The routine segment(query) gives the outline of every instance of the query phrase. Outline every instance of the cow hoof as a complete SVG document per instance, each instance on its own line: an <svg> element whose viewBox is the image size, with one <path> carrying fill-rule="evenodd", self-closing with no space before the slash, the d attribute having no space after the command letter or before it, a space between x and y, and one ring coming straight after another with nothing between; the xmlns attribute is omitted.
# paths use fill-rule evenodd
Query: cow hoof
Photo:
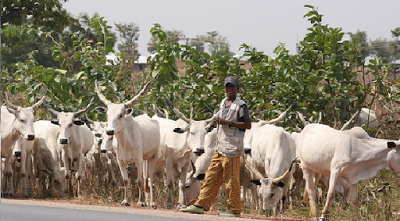
<svg viewBox="0 0 400 221"><path fill-rule="evenodd" d="M143 202L139 202L137 205L137 206L142 207L147 207L147 204Z"/></svg>
<svg viewBox="0 0 400 221"><path fill-rule="evenodd" d="M152 209L156 209L158 207L155 205L151 205L150 208Z"/></svg>
<svg viewBox="0 0 400 221"><path fill-rule="evenodd" d="M130 206L130 204L126 202L123 202L119 205L122 206Z"/></svg>
<svg viewBox="0 0 400 221"><path fill-rule="evenodd" d="M321 217L316 220L318 221L326 221L328 220L324 217Z"/></svg>

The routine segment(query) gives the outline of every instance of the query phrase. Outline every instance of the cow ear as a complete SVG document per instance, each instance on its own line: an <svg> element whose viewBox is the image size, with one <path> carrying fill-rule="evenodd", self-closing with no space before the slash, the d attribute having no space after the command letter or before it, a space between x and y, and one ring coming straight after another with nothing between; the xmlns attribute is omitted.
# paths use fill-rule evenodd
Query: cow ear
<svg viewBox="0 0 400 221"><path fill-rule="evenodd" d="M198 174L197 179L200 180L204 180L205 176L205 174Z"/></svg>
<svg viewBox="0 0 400 221"><path fill-rule="evenodd" d="M255 179L257 180L250 180L250 182L256 184L257 185L261 185L261 183L259 179Z"/></svg>
<svg viewBox="0 0 400 221"><path fill-rule="evenodd" d="M57 125L59 125L59 119L55 119L51 120L51 123Z"/></svg>
<svg viewBox="0 0 400 221"><path fill-rule="evenodd" d="M128 115L132 114L133 110L132 108L128 108L127 110L126 108L125 114Z"/></svg>
<svg viewBox="0 0 400 221"><path fill-rule="evenodd" d="M178 133L183 133L186 131L181 129L183 128L175 128L174 127L173 132Z"/></svg>
<svg viewBox="0 0 400 221"><path fill-rule="evenodd" d="M96 107L95 110L101 114L106 114L107 110L107 108L103 107Z"/></svg>
<svg viewBox="0 0 400 221"><path fill-rule="evenodd" d="M74 124L80 126L86 123L83 122L85 121L80 120L74 120Z"/></svg>
<svg viewBox="0 0 400 221"><path fill-rule="evenodd" d="M213 124L208 127L206 127L206 129L207 133L211 132L215 127L215 125Z"/></svg>
<svg viewBox="0 0 400 221"><path fill-rule="evenodd" d="M279 187L284 187L286 185L281 181L276 185Z"/></svg>

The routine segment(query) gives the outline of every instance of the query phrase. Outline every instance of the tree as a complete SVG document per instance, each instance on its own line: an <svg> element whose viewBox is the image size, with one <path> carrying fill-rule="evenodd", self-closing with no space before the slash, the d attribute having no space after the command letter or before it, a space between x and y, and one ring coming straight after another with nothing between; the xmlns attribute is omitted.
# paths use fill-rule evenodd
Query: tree
<svg viewBox="0 0 400 221"><path fill-rule="evenodd" d="M138 40L139 34L139 25L138 25L134 23L125 24L119 23L114 23L119 34L121 40L121 44L118 44L118 50L133 61L137 60L137 58L139 55L137 48L138 46L136 42Z"/></svg>
<svg viewBox="0 0 400 221"><path fill-rule="evenodd" d="M164 40L166 40L170 43L178 43L181 38L185 37L184 33L183 31L175 30L166 30L165 33L167 37L168 38ZM151 38L147 48L148 52L153 53L156 51L157 51L158 37L153 35Z"/></svg>
<svg viewBox="0 0 400 221"><path fill-rule="evenodd" d="M390 60L390 54L389 43L386 38L377 38L377 39L373 41L369 41L371 42L371 53L374 55L378 58L382 58L383 62L384 63L388 63Z"/></svg>
<svg viewBox="0 0 400 221"><path fill-rule="evenodd" d="M67 11L62 8L62 4L68 0L2 0L1 3L2 8L1 15L1 27L3 30L5 26L10 25L20 25L24 24L27 20L27 18L31 18L33 25L38 26L42 26L48 28L52 30L61 32L68 23L68 15Z"/></svg>
<svg viewBox="0 0 400 221"><path fill-rule="evenodd" d="M233 55L233 53L229 51L230 44L229 43L227 39L227 37L222 36L221 37L217 31L206 32L208 34L199 36L199 37L203 42L208 43L208 51L210 54L211 55L215 55L216 53L227 54Z"/></svg>
<svg viewBox="0 0 400 221"><path fill-rule="evenodd" d="M362 31L356 30L358 31L354 34L350 32L346 33L349 34L352 41L358 45L361 52L361 59L363 62L368 55L369 57L370 51L370 49L367 37L367 35L366 31Z"/></svg>
<svg viewBox="0 0 400 221"><path fill-rule="evenodd" d="M395 38L393 42L391 42L391 46L393 47L393 60L397 60L400 59L400 27L398 27L393 30L391 30L392 36L394 38Z"/></svg>

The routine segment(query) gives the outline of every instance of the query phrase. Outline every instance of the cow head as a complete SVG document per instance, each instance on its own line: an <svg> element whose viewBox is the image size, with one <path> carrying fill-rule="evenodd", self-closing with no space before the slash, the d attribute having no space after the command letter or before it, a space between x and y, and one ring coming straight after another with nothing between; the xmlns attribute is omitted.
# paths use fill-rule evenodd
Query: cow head
<svg viewBox="0 0 400 221"><path fill-rule="evenodd" d="M148 82L140 92L138 95L137 95L132 99L131 100L124 103L118 104L113 103L106 98L100 91L97 84L96 80L95 85L96 91L100 100L107 106L106 112L108 125L106 131L108 135L113 135L125 128L125 116L128 115L130 116L132 112L132 109L128 108L130 107L139 101L139 100L146 92L150 84L150 82Z"/></svg>
<svg viewBox="0 0 400 221"><path fill-rule="evenodd" d="M396 173L400 173L400 141L396 141L398 142L388 142L387 144L388 148L389 148L393 149L389 151L387 159L388 164L388 168Z"/></svg>
<svg viewBox="0 0 400 221"><path fill-rule="evenodd" d="M80 115L84 113L93 105L94 99L93 97L90 102L86 108L82 110L75 112L66 112L68 113L55 111L51 106L46 103L44 103L45 106L48 111L57 117L57 119L51 121L52 123L60 126L59 143L62 144L69 144L71 138L74 130L73 128L76 126L80 126L84 124L85 123L81 120L77 120L76 118L80 117Z"/></svg>
<svg viewBox="0 0 400 221"><path fill-rule="evenodd" d="M16 131L18 133L22 135L22 137L27 139L28 140L33 140L35 136L33 125L34 119L34 110L44 102L46 96L44 96L36 103L30 107L24 108L14 105L8 100L8 96L4 93L4 97L7 105L6 108L8 112L15 116L14 120L13 127ZM7 119L2 119L5 120Z"/></svg>
<svg viewBox="0 0 400 221"><path fill-rule="evenodd" d="M65 188L65 175L64 177L65 172L65 168L63 166L62 168L54 170L52 176L52 180L54 184L54 187L62 198L64 196Z"/></svg>
<svg viewBox="0 0 400 221"><path fill-rule="evenodd" d="M112 148L117 145L115 140L116 138L112 135L107 135L107 132L104 132L102 135L103 141L101 145L101 153L107 153L108 151L112 151Z"/></svg>
<svg viewBox="0 0 400 221"><path fill-rule="evenodd" d="M265 212L266 210L271 211L277 206L278 202L282 199L283 191L283 187L288 184L283 182L287 181L291 174L291 170L293 165L296 161L296 160L293 161L289 169L281 176L277 178L271 178L265 177L251 165L251 163L245 160L247 166L253 173L258 179L253 180L249 181L259 186L259 190L260 199L262 199L263 204L262 208Z"/></svg>
<svg viewBox="0 0 400 221"><path fill-rule="evenodd" d="M187 141L188 145L191 149L196 155L200 155L204 153L204 144L205 136L209 131L210 125L214 120L214 118L212 118L205 120L200 121L196 121L192 119L192 113L190 118L191 119L189 119L175 107L171 100L166 96L167 101L168 105L172 108L174 112L179 118L187 123L187 126L183 128L175 128L173 131L177 133L183 133L187 132L188 134Z"/></svg>
<svg viewBox="0 0 400 221"><path fill-rule="evenodd" d="M90 124L90 127L94 135L94 143L96 150L96 152L100 152L101 145L103 141L103 134L105 133L107 125L107 122L103 122L95 121L91 120L86 114L86 118Z"/></svg>

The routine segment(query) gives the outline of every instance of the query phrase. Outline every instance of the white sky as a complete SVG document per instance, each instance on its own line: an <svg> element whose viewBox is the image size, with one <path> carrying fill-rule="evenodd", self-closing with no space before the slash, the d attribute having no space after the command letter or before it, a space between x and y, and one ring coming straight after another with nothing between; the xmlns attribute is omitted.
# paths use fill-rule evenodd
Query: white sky
<svg viewBox="0 0 400 221"><path fill-rule="evenodd" d="M226 37L230 44L230 50L237 54L244 54L239 49L240 45L244 43L255 47L259 51L263 51L268 55L273 55L273 50L280 42L285 44L291 53L295 53L296 42L302 40L312 25L303 17L310 9L302 6L307 4L317 6L319 14L323 14L323 24L327 24L331 27L341 27L345 33L349 32L366 31L369 39L374 40L381 37L392 41L391 31L400 26L400 0L259 0L249 0L243 1L233 0L204 0L200 1L186 0L143 0L139 1L129 0L70 0L63 5L71 14L76 16L83 11L92 16L96 11L108 21L108 25L115 27L114 23L129 23L133 22L139 25L140 33L138 41L140 54L148 56L147 45L151 36L150 31L154 23L158 23L166 30L182 30L188 39L216 30L221 35ZM344 35L347 40L348 35ZM181 40L181 44L186 43Z"/></svg>

